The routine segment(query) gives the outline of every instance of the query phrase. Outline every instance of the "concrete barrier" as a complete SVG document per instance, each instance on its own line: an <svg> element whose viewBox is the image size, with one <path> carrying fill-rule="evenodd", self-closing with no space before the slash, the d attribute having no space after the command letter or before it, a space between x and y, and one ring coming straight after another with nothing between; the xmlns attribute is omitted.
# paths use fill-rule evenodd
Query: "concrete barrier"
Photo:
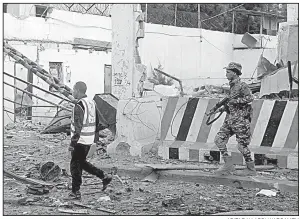
<svg viewBox="0 0 300 219"><path fill-rule="evenodd" d="M130 154L133 156L140 156L144 153L148 152L152 147L155 141L160 134L161 115L162 115L161 101L160 97L150 97L146 98L134 98L123 100L118 100L117 110L117 114L116 118L117 124L116 137L115 141L108 145L107 150L108 154L116 153L118 145L121 143L127 143L130 147Z"/></svg>
<svg viewBox="0 0 300 219"><path fill-rule="evenodd" d="M179 97L170 97L163 101L163 116L161 122L161 133L158 154L165 159L175 159L191 161L204 161L204 153L210 153L213 151L218 151L218 149L214 144L214 139L222 124L225 118L225 112L214 124L207 126L206 124L207 116L205 115L220 99L207 99ZM254 160L261 154L277 159L278 166L284 168L298 168L298 101L253 100L253 117L251 125L252 139L249 147L252 153ZM231 137L227 145L228 150L233 157L236 164L243 164L244 160L237 148L237 142L235 137Z"/></svg>

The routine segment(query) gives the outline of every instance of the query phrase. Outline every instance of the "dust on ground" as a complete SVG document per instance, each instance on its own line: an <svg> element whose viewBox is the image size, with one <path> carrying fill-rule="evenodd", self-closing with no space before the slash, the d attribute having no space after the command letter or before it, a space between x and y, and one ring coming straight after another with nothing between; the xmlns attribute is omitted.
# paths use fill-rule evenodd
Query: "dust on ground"
<svg viewBox="0 0 300 219"><path fill-rule="evenodd" d="M84 172L83 183L81 188L82 198L81 203L83 204L115 211L115 215L208 215L225 212L247 210L277 211L288 212L298 211L298 194L278 192L276 197L256 196L259 189L240 189L228 186L206 184L177 181L159 180L155 183L143 182L139 179L122 175L123 185L119 180L114 180L105 192L101 192L102 185L101 180ZM68 160L66 153L70 138L64 134L39 134L44 126L27 122L7 126L4 132L4 169L19 175L34 178L39 178L38 171L39 164L48 161L53 161L63 169ZM70 178L62 176L56 183L61 185L54 188L46 195L34 195L26 193L27 185L4 176L4 215L69 215L65 213L61 213L60 209L76 210L85 209L64 200L70 191L69 188ZM152 154L142 157L132 157L125 151L112 157L95 156L90 162L99 167L104 164L112 164L117 166L132 167L137 163L150 163L154 164L165 163L181 164L186 162L170 160L163 160ZM260 174L273 179L287 179L293 181L298 180L298 171L286 170L281 170L274 172L261 172ZM86 209L88 215L110 215L112 214L92 209Z"/></svg>

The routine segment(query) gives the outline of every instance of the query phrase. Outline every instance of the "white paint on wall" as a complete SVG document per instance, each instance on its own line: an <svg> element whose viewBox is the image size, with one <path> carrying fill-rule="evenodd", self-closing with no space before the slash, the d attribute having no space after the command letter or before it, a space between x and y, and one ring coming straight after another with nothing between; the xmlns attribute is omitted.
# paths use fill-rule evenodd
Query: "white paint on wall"
<svg viewBox="0 0 300 219"><path fill-rule="evenodd" d="M9 75L14 75L14 63L8 59L10 58L6 56L3 63L3 67L6 73L11 74ZM14 100L14 88L11 87L4 84L3 85L3 98L9 99L10 100ZM3 114L3 125L5 126L8 124L13 122L14 120L14 115L10 113L4 111ZM14 104L5 100L3 100L3 109L13 112L14 112ZM5 82L13 85L14 83L14 79L8 76L3 76L3 82Z"/></svg>
<svg viewBox="0 0 300 219"><path fill-rule="evenodd" d="M27 72L28 72L26 68L20 64L16 64L16 67L14 59L8 56L5 56L4 63L4 71L9 74L13 76L16 74L16 78L17 77L23 80L27 81ZM26 56L31 59L34 60L36 59L36 46L28 46L24 45L19 42L16 42L14 46L17 50L21 52L25 52ZM13 100L15 99L15 89L7 85L3 85L4 87L4 92L3 96L8 99ZM24 89L28 86L24 83L7 76L4 77L4 82L14 85L16 81L16 84L18 88ZM4 113L4 126L8 123L12 122L11 119L13 120L14 116L15 115ZM12 112L14 112L14 104L5 100L4 103L4 108ZM20 92L22 91L18 91L16 92ZM12 45L11 42L10 45ZM16 68L16 73L15 71Z"/></svg>
<svg viewBox="0 0 300 219"><path fill-rule="evenodd" d="M116 82L113 74L113 91L121 94L132 95L132 89L131 84L133 80L132 76L133 72L135 35L133 20L134 16L132 5L119 4L112 10L113 18L117 20L113 23L114 31L112 33L112 18L101 16L56 10L54 9L47 19L32 16L24 19L18 19L8 13L4 14L4 39L11 39L41 41L45 50L40 52L39 62L48 71L50 62L63 62L63 70L66 65L71 72L70 82L66 77L64 83L72 88L76 81L83 80L88 84L88 96L103 92L104 86L104 64L111 64L115 77L123 77L122 83L128 87L123 91L119 86L114 86ZM150 76L151 67L157 67L159 62L164 66L164 71L183 80L183 85L196 87L206 84L221 84L226 83L223 67L232 61L240 62L243 67L243 78L250 77L253 73L262 50L233 50L233 47L246 47L241 41L243 35L206 30L202 30L202 38L200 43L200 30L195 28L182 28L170 26L145 23L145 38L139 41L139 51L142 61L147 67L148 76ZM112 42L113 46L113 53L97 52L90 53L81 49L75 52L70 44L75 37ZM262 40L262 44L265 45L266 40L270 38L263 55L273 63L276 52L277 36L265 36ZM16 48L29 57L34 54L33 60L36 61L36 49L32 52L27 52L28 48L38 47L39 43L26 45L22 42L14 42L14 45L23 45ZM34 83L38 83L48 90L49 86L40 79L34 79ZM59 44L59 52L56 43L44 43L49 41L68 44ZM119 36L120 32L126 33L127 37ZM254 35L258 40L260 35ZM116 7L123 10L116 11ZM15 10L21 10L17 6ZM34 14L34 10L29 12Z"/></svg>
<svg viewBox="0 0 300 219"><path fill-rule="evenodd" d="M115 4L112 8L111 15L112 13L112 30L113 28L112 37L112 94L113 94L120 99L130 98L133 94L133 90L132 85L134 73L134 56L135 42L134 13L134 9L133 4Z"/></svg>
<svg viewBox="0 0 300 219"><path fill-rule="evenodd" d="M202 30L202 42L200 42L200 33L199 29L191 28L181 28L170 26L151 24L147 23L145 29L145 38L141 40L140 47L142 62L147 65L148 77L151 76L151 68L157 67L160 63L163 67L163 71L181 79L184 86L196 86L208 84L222 84L227 82L223 69L229 62L233 61L240 62L243 67L243 72L245 72L242 77L246 78L251 76L256 67L259 58L262 53L262 49L250 50L241 41L243 35L239 35L215 31ZM267 48L264 53L273 63L276 52L277 36L266 36L252 35L259 40L259 44L262 39L262 44ZM233 47L243 48L243 50L233 50Z"/></svg>
<svg viewBox="0 0 300 219"><path fill-rule="evenodd" d="M265 48L267 49L254 49L245 51L243 50L235 50L234 53L233 60L237 62L242 63L242 78L246 78L249 79L257 76L256 73L256 66L262 53L265 58L267 58L273 65L276 59L276 54L274 51L276 49L271 49Z"/></svg>
<svg viewBox="0 0 300 219"><path fill-rule="evenodd" d="M298 21L298 4L287 4L287 22L292 21Z"/></svg>
<svg viewBox="0 0 300 219"><path fill-rule="evenodd" d="M34 17L30 16L25 19L18 19L10 14L5 12L4 17L4 30L5 38L10 39L37 40L44 40L64 42L72 42L74 38L85 38L94 40L111 41L111 19L108 17L92 15L86 15L78 13L73 12L69 12L57 10L53 10L49 18Z"/></svg>
<svg viewBox="0 0 300 219"><path fill-rule="evenodd" d="M49 71L49 62L62 62L63 66L68 65L71 71L71 75L70 82L67 81L67 75L66 68L63 67L64 83L72 89L74 85L77 81L84 81L87 85L87 95L91 98L93 98L95 94L102 93L104 92L104 64L110 64L111 55L110 53L94 51L93 53L89 53L89 51L85 50L77 50L77 52L72 49L60 49L60 52L56 49L47 49L47 50L40 52L40 63L45 70ZM51 95L37 89L35 89L36 94L43 98L50 100L57 103L61 100ZM44 113L50 116L54 116L53 108L38 108L35 112L41 115ZM34 77L34 83L37 84L45 89L49 89L49 85L41 79L37 77ZM46 104L41 100L36 100L36 104Z"/></svg>
<svg viewBox="0 0 300 219"><path fill-rule="evenodd" d="M104 93L104 64L111 64L111 52L94 51L90 54L88 50L72 49L72 44L60 44L63 43L71 43L75 37L80 38L85 38L95 40L111 41L111 23L110 18L92 15L85 15L77 13L55 10L49 16L53 18L46 19L37 17L29 17L25 19L18 19L9 14L4 14L4 38L9 40L11 45L30 59L37 62L37 48L44 47L39 53L39 64L47 71L49 71L49 62L62 62L63 66L64 83L71 88L78 81L84 81L88 86L87 93L92 99L96 93ZM33 115L53 116L56 112L56 108L33 108ZM33 87L33 94L57 103L61 100L53 96L37 89ZM49 85L38 77L34 76L33 83L47 90L49 89ZM52 105L36 98L33 99L35 105ZM52 118L34 118L35 121L41 121L47 124ZM27 45L19 41L11 41L11 39L26 40L31 40L34 42L27 42ZM66 65L70 71L70 80L67 80ZM13 95L8 88L7 92L9 96ZM59 42L57 43L47 43L45 42ZM26 75L24 79L27 79L27 73ZM18 76L23 75L21 72Z"/></svg>

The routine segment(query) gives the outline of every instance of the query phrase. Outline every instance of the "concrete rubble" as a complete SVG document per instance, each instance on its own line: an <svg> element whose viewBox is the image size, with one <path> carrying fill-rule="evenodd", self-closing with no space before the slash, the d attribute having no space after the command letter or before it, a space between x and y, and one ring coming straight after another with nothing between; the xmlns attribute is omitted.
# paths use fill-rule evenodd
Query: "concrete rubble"
<svg viewBox="0 0 300 219"><path fill-rule="evenodd" d="M55 180L46 181L54 184L55 186L38 188L26 185L9 177L4 177L4 214L22 215L24 211L30 215L109 215L113 214L120 215L209 215L233 211L250 210L277 211L286 212L298 210L298 194L276 190L276 197L256 196L260 189L211 184L197 183L159 179L155 183L147 182L141 182L140 178L113 169L112 172L119 175L120 180L115 178L105 192L101 192L102 185L100 180L83 172L82 201L76 204L64 201L64 199L70 191L71 178L62 174ZM6 125L4 132L4 154L5 158L4 169L20 176L35 180L42 180L40 169L46 161L50 161L62 169L66 158L66 151L71 137L64 134L40 134L44 126L24 121L23 122ZM95 155L90 161L99 167L108 165L130 169L134 168L136 163L145 164L168 164L179 165L187 162L175 160L163 160L153 154L151 156L139 157L124 156L124 150L103 160L100 155ZM259 172L260 177L290 180L298 180L298 170L281 170L277 168ZM100 136L107 140L100 139L105 149L107 142L114 140L106 129ZM212 171L211 165L215 166L219 164L207 163L206 172ZM44 191L38 195L36 191ZM28 192L28 187L34 192Z"/></svg>

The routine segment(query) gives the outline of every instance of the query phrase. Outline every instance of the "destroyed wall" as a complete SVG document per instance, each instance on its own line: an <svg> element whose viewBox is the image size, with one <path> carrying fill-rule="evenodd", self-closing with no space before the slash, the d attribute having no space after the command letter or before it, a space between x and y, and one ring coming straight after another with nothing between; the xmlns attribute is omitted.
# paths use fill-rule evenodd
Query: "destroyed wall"
<svg viewBox="0 0 300 219"><path fill-rule="evenodd" d="M289 22L280 23L279 26L278 39L277 56L277 60L279 63L282 59L284 65L286 65L287 61L289 61L293 62L297 60L298 60L298 40L299 42L298 35L298 21L291 21Z"/></svg>
<svg viewBox="0 0 300 219"><path fill-rule="evenodd" d="M72 43L75 37L96 40L111 41L111 32L104 29L98 28L100 22L102 27L110 28L110 19L103 17L91 15L85 15L77 13L53 10L49 19L45 19L36 17L30 17L23 19L18 19L9 14L4 14L4 38L11 45L33 61L37 61L45 70L49 71L49 62L62 63L62 68L63 82L68 86L72 88L75 82L81 80L87 83L88 87L87 94L93 97L95 94L104 92L104 64L111 64L111 56L110 51L92 51L80 49L73 49ZM33 108L33 115L53 116L56 112L56 108L40 108ZM59 99L37 89L33 88L33 94L36 94L45 99L58 103ZM45 82L34 75L33 79L33 83L49 91L49 85ZM7 58L4 70L13 75L13 59ZM33 98L34 105L50 105L41 100ZM46 123L50 122L51 118L34 118L33 120ZM13 88L5 89L5 96L13 97ZM27 72L23 73L18 71L17 76L27 80ZM9 118L5 118L5 123L10 122ZM13 80L7 82L13 85ZM13 104L7 107L11 108Z"/></svg>
<svg viewBox="0 0 300 219"><path fill-rule="evenodd" d="M298 13L299 15L298 9L299 5L297 4L287 4L287 19L288 23L290 21L298 21Z"/></svg>
<svg viewBox="0 0 300 219"><path fill-rule="evenodd" d="M59 10L53 9L52 13L49 14L47 18L35 17L35 15L29 16L22 19L17 18L8 13L4 13L4 31L4 37L10 39L33 40L45 40L57 42L71 43L74 38L84 38L96 40L101 40L111 42L111 18L102 16L63 11ZM9 25L5 25L6 24L11 24Z"/></svg>
<svg viewBox="0 0 300 219"><path fill-rule="evenodd" d="M27 74L28 70L20 64L15 63L13 59L6 55L5 54L3 64L4 64L3 68L5 72L13 76L19 77L21 79L27 81ZM21 52L26 52L28 58L35 60L36 58L36 47L32 46L20 45L15 45L15 48ZM6 85L2 85L4 86L4 90L3 97L10 100L14 101L15 100L15 89L12 87ZM8 76L4 75L3 77L3 81L9 84L18 86L19 88L24 89L28 86L27 85L19 81L14 81L14 79ZM9 123L11 123L14 119L14 115L10 113L6 112L4 112L4 126ZM15 110L14 103L4 100L3 105L4 103L4 109L9 111L12 112ZM18 94L22 94L22 92L18 91L16 91ZM16 107L18 106L17 104Z"/></svg>
<svg viewBox="0 0 300 219"><path fill-rule="evenodd" d="M239 35L228 33L201 29L202 38L200 43L200 30L195 28L181 28L170 26L145 23L145 38L141 40L140 47L142 62L147 65L148 75L150 77L151 67L154 68L161 64L164 71L183 80L184 87L194 87L209 84L220 85L227 82L224 73L223 67L232 61L240 62L243 66L243 78L250 78L256 68L259 58L262 53L263 49L250 49L245 45L241 43L243 35ZM273 62L275 60L277 36L264 36L261 40L258 35L253 35L258 41L258 46L265 45L264 55Z"/></svg>
<svg viewBox="0 0 300 219"><path fill-rule="evenodd" d="M261 83L260 97L273 94L277 94L283 91L290 91L290 84L288 74L287 62L290 61L291 65L292 77L299 79L298 61L299 57L298 48L298 43L299 39L298 34L299 33L298 26L298 21L290 21L288 22L280 23L279 26L278 38L277 53L276 61L284 66L283 68L276 70L262 78ZM292 84L292 89L296 91L300 88L294 81Z"/></svg>

